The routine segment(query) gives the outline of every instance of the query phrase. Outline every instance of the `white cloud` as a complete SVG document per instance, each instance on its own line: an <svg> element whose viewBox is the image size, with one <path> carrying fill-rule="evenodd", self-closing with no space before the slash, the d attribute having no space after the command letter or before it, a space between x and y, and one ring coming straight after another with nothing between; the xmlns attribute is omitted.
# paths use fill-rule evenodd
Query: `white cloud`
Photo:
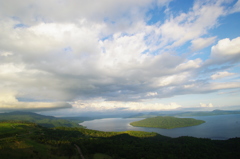
<svg viewBox="0 0 240 159"><path fill-rule="evenodd" d="M182 63L175 68L181 70L183 70L181 71L190 70L196 68L197 68L201 67L202 61L202 60L198 58L194 60L189 60L184 63Z"/></svg>
<svg viewBox="0 0 240 159"><path fill-rule="evenodd" d="M177 74L170 76L163 77L158 79L157 83L156 84L161 87L162 86L177 85L184 82L185 80L186 82L189 77L189 74L187 73L180 73L182 74Z"/></svg>
<svg viewBox="0 0 240 159"><path fill-rule="evenodd" d="M238 37L236 38L231 40L228 38L220 40L217 45L213 46L211 52L212 50L212 55L215 56L230 56L239 55L240 53L240 37Z"/></svg>
<svg viewBox="0 0 240 159"><path fill-rule="evenodd" d="M139 1L131 0L123 0L119 1L105 0L98 0L100 1L92 0L87 1L81 0L76 1L74 0L55 0L49 1L43 0L41 1L23 0L21 2L17 2L13 0L3 1L0 7L0 15L3 15L11 17L15 17L24 23L31 24L36 23L40 21L49 22L75 22L79 19L85 18L91 21L101 21L105 18L111 22L112 21L118 23L118 21L129 21L129 20L142 18L147 8L156 3L160 6L164 5L171 1L171 0L158 1L154 0L137 0ZM127 16L122 16L124 14Z"/></svg>
<svg viewBox="0 0 240 159"><path fill-rule="evenodd" d="M167 104L155 103L149 103L131 102L125 102L107 101L93 101L89 102L85 101L77 101L73 104L72 104L74 108L78 109L79 112L87 112L100 111L98 112L105 111L110 111L114 112L121 111L129 112L140 111L147 111L149 112L154 111L169 110L173 110L181 107L181 105L174 103Z"/></svg>
<svg viewBox="0 0 240 159"><path fill-rule="evenodd" d="M231 73L226 71L224 72L219 72L217 73L212 75L211 77L213 80L222 78L230 76L235 75L235 73Z"/></svg>
<svg viewBox="0 0 240 159"><path fill-rule="evenodd" d="M204 48L213 43L216 37L205 38L209 30L217 26L219 17L226 15L227 7L223 6L224 1L195 1L194 6L184 13L173 16L169 8L170 17L165 15L167 20L150 25L146 22L148 18L147 11L157 3L160 7L167 5L172 0L155 1L141 0L137 1L133 0L113 1L109 0L95 1L78 1L68 0L38 1L24 0L20 2L10 0L1 2L0 11L0 90L14 92L11 96L12 103L18 107L26 108L30 107L41 108L55 107L53 103L66 101L87 100L102 97L106 102L85 105L90 108L105 107L114 104L125 109L138 109L146 110L150 108L158 110L176 108L178 104L155 104L151 105L136 103L145 99L172 97L176 95L196 93L203 93L237 87L237 82L224 84L224 88L219 85L199 80L206 64L201 58L193 59L178 55L174 52L179 47L192 41L192 49L196 50ZM231 40L227 39L220 40L217 45L213 46L211 58L218 59L222 57L231 56L235 60L239 59L239 38ZM129 107L125 104L121 101L130 101ZM2 107L6 107L3 100L1 100ZM20 101L38 101L33 103ZM52 101L45 104L44 101ZM226 62L229 58L224 58Z"/></svg>
<svg viewBox="0 0 240 159"><path fill-rule="evenodd" d="M156 92L148 92L146 96L155 96L159 94Z"/></svg>
<svg viewBox="0 0 240 159"><path fill-rule="evenodd" d="M210 86L210 90L219 90L235 88L240 88L240 83L238 82L223 82L221 83L212 83Z"/></svg>
<svg viewBox="0 0 240 159"><path fill-rule="evenodd" d="M208 65L218 65L227 64L225 63L231 64L239 62L240 58L240 37L238 37L236 38L231 40L228 38L223 39L218 41L218 42L216 45L212 46L211 51L211 55L207 62L205 63Z"/></svg>
<svg viewBox="0 0 240 159"><path fill-rule="evenodd" d="M191 10L187 13L183 13L175 17L171 17L171 18L166 20L159 28L158 32L161 38L159 39L160 47L167 46L167 48L171 48L180 46L191 40L198 39L202 36L206 34L207 34L208 30L214 27L218 24L218 18L226 14L223 6L222 5L222 0L220 4L218 1L209 1L205 3L205 1L195 1L194 5L192 10ZM201 47L206 46L207 42L203 43L203 39ZM212 39L208 39L208 42L212 42L214 40ZM193 47L197 47L196 45Z"/></svg>
<svg viewBox="0 0 240 159"><path fill-rule="evenodd" d="M201 38L195 39L190 42L192 43L191 50L193 51L197 51L202 49L210 45L215 41L216 37L211 37L207 38Z"/></svg>
<svg viewBox="0 0 240 159"><path fill-rule="evenodd" d="M0 52L0 56L4 56L5 57L13 55L13 53L9 52Z"/></svg>
<svg viewBox="0 0 240 159"><path fill-rule="evenodd" d="M184 88L188 88L186 89L190 88L194 88L196 86L194 84L190 84L188 85L184 85Z"/></svg>
<svg viewBox="0 0 240 159"><path fill-rule="evenodd" d="M213 105L212 103L207 104L203 103L200 103L200 107L206 108L206 107L210 108L214 106Z"/></svg>

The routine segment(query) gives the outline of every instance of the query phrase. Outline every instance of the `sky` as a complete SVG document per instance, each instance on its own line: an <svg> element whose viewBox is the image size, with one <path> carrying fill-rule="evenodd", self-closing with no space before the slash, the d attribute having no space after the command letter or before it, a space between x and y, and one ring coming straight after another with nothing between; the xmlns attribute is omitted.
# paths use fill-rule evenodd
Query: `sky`
<svg viewBox="0 0 240 159"><path fill-rule="evenodd" d="M41 112L57 116L72 116L103 113L110 114L122 114L130 112L151 112L185 110L212 110L216 109L235 110L240 109L240 0L93 0L23 0L19 1L11 0L0 0L0 112L19 110Z"/></svg>

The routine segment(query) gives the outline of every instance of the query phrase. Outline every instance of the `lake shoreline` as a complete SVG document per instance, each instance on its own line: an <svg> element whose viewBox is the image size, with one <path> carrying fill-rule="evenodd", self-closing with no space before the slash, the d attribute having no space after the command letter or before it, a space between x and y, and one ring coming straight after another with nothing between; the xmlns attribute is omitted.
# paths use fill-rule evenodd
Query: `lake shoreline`
<svg viewBox="0 0 240 159"><path fill-rule="evenodd" d="M131 122L140 120L145 118L110 118L98 119L90 121L86 121L80 124L88 128L89 129L109 132L110 131L126 131L130 130L150 132L155 132L161 135L169 137L175 138L183 136L189 136L199 138L206 138L214 140L226 140L231 138L240 137L240 114L235 114L233 115L229 115L211 116L191 117L195 119L203 120L206 122L205 123L195 126L170 129L152 128L134 127L130 125Z"/></svg>

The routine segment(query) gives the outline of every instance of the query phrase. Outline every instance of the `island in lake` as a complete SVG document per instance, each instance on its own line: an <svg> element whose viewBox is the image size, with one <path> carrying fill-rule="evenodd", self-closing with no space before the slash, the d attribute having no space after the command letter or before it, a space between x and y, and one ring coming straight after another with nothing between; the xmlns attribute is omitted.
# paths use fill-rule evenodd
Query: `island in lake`
<svg viewBox="0 0 240 159"><path fill-rule="evenodd" d="M179 118L168 116L156 116L158 117L147 118L139 121L131 122L130 125L140 127L150 127L159 128L170 129L182 127L185 127L199 125L203 123L205 123L206 122L202 120L198 120L191 118Z"/></svg>

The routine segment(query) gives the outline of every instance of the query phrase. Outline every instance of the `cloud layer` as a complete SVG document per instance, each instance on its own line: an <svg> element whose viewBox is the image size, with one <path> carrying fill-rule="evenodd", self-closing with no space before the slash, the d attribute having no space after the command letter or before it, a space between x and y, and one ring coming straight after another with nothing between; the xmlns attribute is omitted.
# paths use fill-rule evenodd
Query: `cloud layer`
<svg viewBox="0 0 240 159"><path fill-rule="evenodd" d="M220 25L219 19L232 13L228 10L234 9L238 13L237 7L240 1L234 4L223 0L195 1L192 7L186 12L179 12L175 16L169 7L171 0L150 0L113 1L109 0L95 1L77 1L69 0L37 1L25 0L20 2L10 1L3 1L0 10L0 88L2 93L11 92L11 100L8 104L4 103L7 96L2 96L0 102L0 109L50 109L71 107L65 102L86 101L98 98L111 102L117 102L116 106L122 109L127 101L130 109L145 109L160 110L177 108L179 104L142 104L145 100L160 99L188 94L201 94L240 87L238 73L229 73L228 70L236 68L240 58L240 36L233 39L218 39L216 35L208 36L210 30ZM158 10L165 10L159 19L164 18L156 23L150 23L153 15L148 14L157 4ZM193 56L191 55L211 45L213 45L208 51L208 56ZM215 81L214 80L235 74L235 80ZM96 105L109 105L104 103L88 103L86 107L95 109ZM80 105L73 105L80 109Z"/></svg>
<svg viewBox="0 0 240 159"><path fill-rule="evenodd" d="M60 109L68 108L72 108L72 106L70 104L62 102L26 102L20 102L11 94L5 94L1 93L0 100L0 111L13 111L17 110L32 111L46 111Z"/></svg>

